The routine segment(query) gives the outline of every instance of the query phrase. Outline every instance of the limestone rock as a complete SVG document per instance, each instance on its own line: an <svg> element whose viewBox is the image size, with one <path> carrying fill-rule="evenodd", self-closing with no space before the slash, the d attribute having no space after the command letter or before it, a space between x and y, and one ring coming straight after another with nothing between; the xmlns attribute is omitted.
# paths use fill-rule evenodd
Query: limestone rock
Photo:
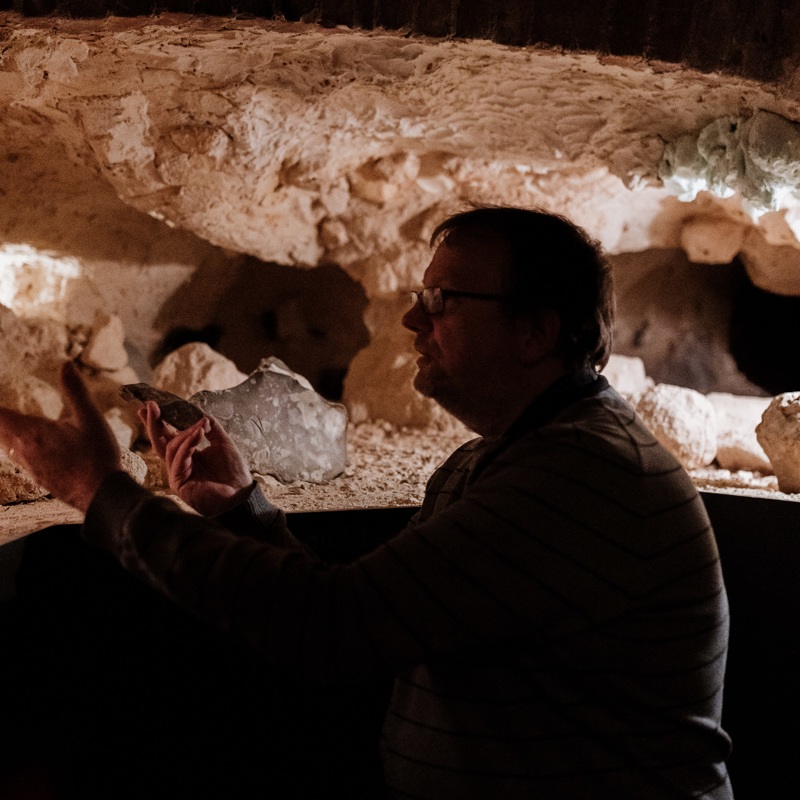
<svg viewBox="0 0 800 800"><path fill-rule="evenodd" d="M687 470L707 466L715 459L717 444L717 428L714 408L704 395L694 390L667 384L656 384L643 394L636 407L639 414L661 444L675 456Z"/></svg>
<svg viewBox="0 0 800 800"><path fill-rule="evenodd" d="M237 368L234 362L214 350L207 343L191 342L168 354L153 371L153 385L160 389L170 392L186 399L201 391L219 391L239 385L249 377Z"/></svg>
<svg viewBox="0 0 800 800"><path fill-rule="evenodd" d="M144 483L147 476L148 470L146 462L138 455L125 447L121 447L121 460L123 469L140 485Z"/></svg>
<svg viewBox="0 0 800 800"><path fill-rule="evenodd" d="M680 231L680 241L690 261L696 264L729 264L741 249L747 228L740 222L722 217L716 218L691 217L684 221Z"/></svg>
<svg viewBox="0 0 800 800"><path fill-rule="evenodd" d="M0 382L6 382L21 374L34 374L56 386L61 363L67 358L69 346L68 335L64 324L52 319L33 317L26 318L18 317L13 311L0 304Z"/></svg>
<svg viewBox="0 0 800 800"><path fill-rule="evenodd" d="M95 318L89 339L80 356L80 361L88 366L101 370L112 371L120 370L127 366L128 356L124 346L125 338L125 333L122 321L118 315L100 312Z"/></svg>
<svg viewBox="0 0 800 800"><path fill-rule="evenodd" d="M28 502L46 496L47 492L33 481L23 470L9 459L0 450L0 505L4 505L21 502Z"/></svg>
<svg viewBox="0 0 800 800"><path fill-rule="evenodd" d="M63 408L63 401L58 390L48 383L33 375L23 373L19 373L6 379L0 387L0 406L13 409L20 412L57 420L61 413Z"/></svg>
<svg viewBox="0 0 800 800"><path fill-rule="evenodd" d="M727 393L709 393L706 397L715 409L717 424L717 451L716 460L722 469L757 471L763 474L771 474L773 470L769 460L758 440L756 430L772 398L739 396Z"/></svg>
<svg viewBox="0 0 800 800"><path fill-rule="evenodd" d="M316 393L306 379L294 373L278 359L268 358L239 386L217 392L200 392L189 399L218 420L240 449L254 472L273 475L283 482L298 480L319 482L333 478L342 473L346 466L346 438L347 414L343 406L329 402Z"/></svg>
<svg viewBox="0 0 800 800"><path fill-rule="evenodd" d="M778 395L772 399L756 429L757 438L772 465L781 491L789 493L800 493L800 392L792 392Z"/></svg>
<svg viewBox="0 0 800 800"><path fill-rule="evenodd" d="M40 486L19 466L6 456L4 452L0 450L0 505L34 501L48 495L47 490ZM123 469L139 484L143 484L147 475L147 466L142 458L126 448L121 447L121 460Z"/></svg>
<svg viewBox="0 0 800 800"><path fill-rule="evenodd" d="M602 373L616 390L625 397L635 403L638 398L648 389L654 385L654 381L646 375L644 363L640 358L612 354Z"/></svg>

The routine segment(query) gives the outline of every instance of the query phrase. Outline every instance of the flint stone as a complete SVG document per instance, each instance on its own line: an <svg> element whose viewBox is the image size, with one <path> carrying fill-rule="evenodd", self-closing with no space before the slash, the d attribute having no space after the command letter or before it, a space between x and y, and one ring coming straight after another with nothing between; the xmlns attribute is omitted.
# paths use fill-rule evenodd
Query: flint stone
<svg viewBox="0 0 800 800"><path fill-rule="evenodd" d="M764 413L761 421L756 429L756 435L771 463L777 479L780 491L788 493L800 493L800 392L778 394L771 402Z"/></svg>
<svg viewBox="0 0 800 800"><path fill-rule="evenodd" d="M203 418L203 411L195 404L168 391L157 389L145 383L123 385L120 389L120 395L123 399L145 403L149 401L156 402L161 412L161 418L178 430L184 430Z"/></svg>
<svg viewBox="0 0 800 800"><path fill-rule="evenodd" d="M636 406L637 412L659 442L670 451L687 470L695 469L709 465L715 459L717 447L717 428L714 408L704 395L692 389L665 384L656 384L643 394Z"/></svg>
<svg viewBox="0 0 800 800"><path fill-rule="evenodd" d="M298 480L320 482L334 478L345 470L347 462L346 447L347 412L342 405L329 402L316 393L305 378L293 372L279 358L262 359L258 368L241 385L218 392L200 392L189 399L203 410L217 419L239 448L253 472L271 475L286 483Z"/></svg>

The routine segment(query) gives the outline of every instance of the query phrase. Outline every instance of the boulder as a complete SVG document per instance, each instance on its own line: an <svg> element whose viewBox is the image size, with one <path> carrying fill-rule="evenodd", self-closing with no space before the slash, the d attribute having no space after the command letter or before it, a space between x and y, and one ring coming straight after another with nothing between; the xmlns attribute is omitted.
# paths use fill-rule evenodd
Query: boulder
<svg viewBox="0 0 800 800"><path fill-rule="evenodd" d="M158 364L153 373L153 386L172 393L186 399L201 391L219 391L239 385L249 377L239 370L234 362L214 350L207 343L191 342L171 352Z"/></svg>
<svg viewBox="0 0 800 800"><path fill-rule="evenodd" d="M258 473L272 475L284 482L299 480L321 482L335 477L343 472L347 464L346 449L347 412L342 405L329 402L316 393L305 378L292 372L284 363L274 357L262 360L257 369L240 385L223 391L198 393L189 399L207 413L213 415L227 431L247 460L251 470Z"/></svg>
<svg viewBox="0 0 800 800"><path fill-rule="evenodd" d="M717 428L714 407L704 395L692 389L665 384L656 384L643 394L636 406L636 410L661 444L667 448L687 470L709 465L715 459L717 447Z"/></svg>
<svg viewBox="0 0 800 800"><path fill-rule="evenodd" d="M636 402L646 390L654 385L654 381L646 375L644 363L641 358L612 354L602 372L612 386L621 394L632 402Z"/></svg>
<svg viewBox="0 0 800 800"><path fill-rule="evenodd" d="M784 493L800 493L800 392L792 392L778 395L772 399L756 429L757 439L769 459L778 481L779 489Z"/></svg>
<svg viewBox="0 0 800 800"><path fill-rule="evenodd" d="M45 417L51 419L57 419L61 414L63 407L63 402L60 392L50 384L33 375L24 373L17 373L7 378L0 387L0 406L13 409L22 413Z"/></svg>
<svg viewBox="0 0 800 800"><path fill-rule="evenodd" d="M768 397L758 397L742 396L725 393L709 393L706 397L715 409L717 424L717 451L716 460L721 468L734 471L739 470L757 471L763 474L772 474L773 468L756 435L756 429L772 399Z"/></svg>

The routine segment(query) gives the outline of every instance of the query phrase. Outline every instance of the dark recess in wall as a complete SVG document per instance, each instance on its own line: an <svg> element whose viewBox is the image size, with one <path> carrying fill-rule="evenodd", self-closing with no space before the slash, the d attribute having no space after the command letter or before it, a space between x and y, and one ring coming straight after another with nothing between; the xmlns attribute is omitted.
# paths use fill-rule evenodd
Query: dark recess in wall
<svg viewBox="0 0 800 800"><path fill-rule="evenodd" d="M333 0L0 0L0 10L15 10L28 17L46 16L80 18L151 16L165 12L309 22L331 27L341 25L366 29L379 28L418 35L487 39L511 46L549 45L570 50L586 50L608 55L637 55L649 59L678 63L705 71L720 71L766 81L777 81L800 64L800 38L795 35L800 23L800 3L788 3L783 0L537 0Z"/></svg>
<svg viewBox="0 0 800 800"><path fill-rule="evenodd" d="M743 282L734 298L730 332L730 350L740 370L752 381L773 395L797 391L800 386L800 331L797 322L800 317L800 297L778 295L763 290L748 282Z"/></svg>

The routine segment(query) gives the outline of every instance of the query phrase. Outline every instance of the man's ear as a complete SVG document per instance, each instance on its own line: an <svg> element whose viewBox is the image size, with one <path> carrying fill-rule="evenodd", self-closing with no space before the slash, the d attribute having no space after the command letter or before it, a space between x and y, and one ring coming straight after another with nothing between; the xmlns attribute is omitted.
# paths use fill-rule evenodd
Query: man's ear
<svg viewBox="0 0 800 800"><path fill-rule="evenodd" d="M555 310L545 309L521 320L522 330L521 358L524 364L529 365L533 364L557 350L559 346L561 334L561 317Z"/></svg>

